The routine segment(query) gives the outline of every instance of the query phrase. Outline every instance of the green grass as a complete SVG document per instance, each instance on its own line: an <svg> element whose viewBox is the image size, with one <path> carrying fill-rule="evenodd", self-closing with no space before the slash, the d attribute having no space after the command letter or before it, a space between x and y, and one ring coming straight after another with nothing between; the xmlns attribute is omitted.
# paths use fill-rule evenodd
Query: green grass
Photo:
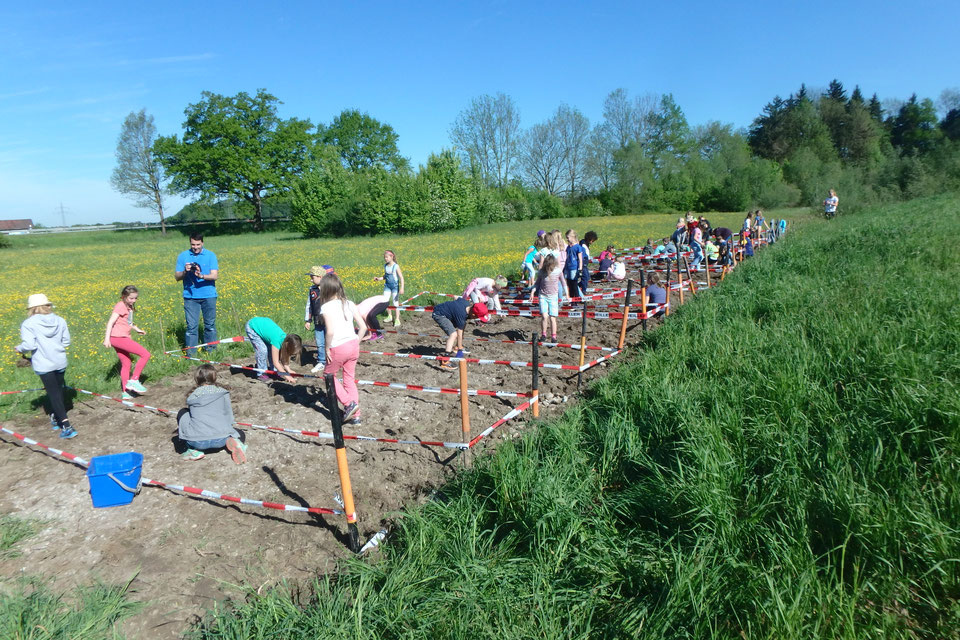
<svg viewBox="0 0 960 640"><path fill-rule="evenodd" d="M960 304L960 256L953 242L930 242L929 228L941 239L960 237L957 197L938 197L863 212L828 223L810 224L741 267L717 289L684 306L569 413L484 457L450 483L436 499L399 519L379 561L347 560L338 574L317 582L315 595L300 607L282 587L219 610L194 632L197 638L770 638L960 638Z"/></svg>
<svg viewBox="0 0 960 640"><path fill-rule="evenodd" d="M29 577L0 581L0 638L22 640L101 640L105 638L120 637L115 628L118 623L136 611L141 606L126 599L129 585L111 586L100 584L78 588L68 597L52 592L43 579ZM34 535L38 529L38 522L6 514L0 516L0 560L19 556L16 545Z"/></svg>
<svg viewBox="0 0 960 640"><path fill-rule="evenodd" d="M0 592L0 637L21 640L102 640L122 637L117 628L118 623L136 611L139 605L126 599L128 586L108 586L99 584L76 589L69 597L54 593L39 579L23 579L17 581L8 594L6 589Z"/></svg>
<svg viewBox="0 0 960 640"><path fill-rule="evenodd" d="M0 560L15 557L19 555L16 545L20 542L34 535L37 531L38 524L37 521L24 519L6 514L0 516Z"/></svg>
<svg viewBox="0 0 960 640"><path fill-rule="evenodd" d="M637 246L650 237L663 236L674 229L674 215L632 216L502 223L438 234L306 240L288 232L236 235L206 236L206 246L218 255L220 271L217 325L220 338L242 335L245 322L255 315L269 315L287 330L303 334L303 312L309 281L305 274L312 265L333 264L343 279L349 296L358 301L383 290L372 278L382 274L382 251L394 249L406 279L406 297L424 290L460 292L474 276L518 273L523 254L539 228L595 229L600 238L596 246ZM13 248L3 250L4 274L0 289L0 390L36 388L39 381L29 368L15 369L13 347L19 343L19 326L25 317L24 305L29 294L44 292L56 306L55 312L66 319L72 335L66 379L69 385L114 395L119 389L118 364L113 349L102 347L104 327L123 286L134 283L140 290L136 322L148 335L136 338L155 355L144 371L147 383L188 370L192 364L161 355L163 351L183 346L184 320L181 285L172 278L176 255L188 247L187 236L173 232L163 238L156 232L129 231L12 236ZM36 395L0 396L0 418L31 410L41 399ZM711 214L711 222L739 228L741 213ZM227 355L250 355L247 345L224 348ZM783 212L769 212L770 219ZM785 216L797 220L791 211Z"/></svg>

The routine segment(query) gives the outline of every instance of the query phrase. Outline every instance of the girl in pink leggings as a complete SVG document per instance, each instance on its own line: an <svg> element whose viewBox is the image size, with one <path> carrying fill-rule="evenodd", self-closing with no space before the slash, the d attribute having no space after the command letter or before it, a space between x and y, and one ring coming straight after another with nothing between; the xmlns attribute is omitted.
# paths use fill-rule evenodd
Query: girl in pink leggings
<svg viewBox="0 0 960 640"><path fill-rule="evenodd" d="M326 333L326 363L324 374L334 374L336 395L343 408L343 418L346 423L356 426L360 424L358 392L355 377L355 370L359 354L359 343L367 334L367 327L355 304L347 299L340 279L336 274L328 273L321 279L319 297L322 303L321 310ZM342 380L336 376L342 375Z"/></svg>
<svg viewBox="0 0 960 640"><path fill-rule="evenodd" d="M138 296L138 289L134 286L130 285L123 288L121 292L121 299L114 307L106 326L105 337L103 343L105 347L114 347L121 364L121 371L122 395L123 399L132 399L130 391L140 394L146 393L147 389L140 383L139 376L152 355L147 350L131 338L131 329L142 335L146 333L133 323L133 317ZM139 358L131 378L130 373L131 358L134 354Z"/></svg>

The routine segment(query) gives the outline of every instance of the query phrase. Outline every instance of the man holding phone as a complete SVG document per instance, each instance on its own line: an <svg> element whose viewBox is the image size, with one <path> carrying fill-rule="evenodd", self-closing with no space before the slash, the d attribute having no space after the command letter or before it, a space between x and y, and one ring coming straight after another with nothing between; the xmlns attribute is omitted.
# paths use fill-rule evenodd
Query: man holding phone
<svg viewBox="0 0 960 640"><path fill-rule="evenodd" d="M190 248L178 255L175 268L175 280L183 282L183 299L186 322L185 338L188 356L196 357L196 346L199 342L199 321L202 313L204 326L203 343L216 342L218 338L215 325L217 296L216 283L218 276L218 263L216 255L211 251L204 249L203 234L193 233L190 237ZM216 347L207 347L211 350Z"/></svg>

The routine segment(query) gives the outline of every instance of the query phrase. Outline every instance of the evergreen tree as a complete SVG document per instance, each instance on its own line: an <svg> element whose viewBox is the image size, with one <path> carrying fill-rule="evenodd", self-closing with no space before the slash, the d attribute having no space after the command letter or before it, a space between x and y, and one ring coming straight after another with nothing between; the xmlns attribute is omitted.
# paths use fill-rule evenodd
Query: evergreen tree
<svg viewBox="0 0 960 640"><path fill-rule="evenodd" d="M871 98L868 108L871 116L876 122L881 123L884 121L882 104L875 92Z"/></svg>
<svg viewBox="0 0 960 640"><path fill-rule="evenodd" d="M902 155L917 153L922 155L930 152L943 135L939 127L933 102L929 98L919 101L914 93L906 104L902 106L897 116L893 120L891 130L891 141Z"/></svg>
<svg viewBox="0 0 960 640"><path fill-rule="evenodd" d="M858 105L863 106L865 103L863 96L859 87L859 85L855 85L855 89L852 93L848 102L848 105Z"/></svg>
<svg viewBox="0 0 960 640"><path fill-rule="evenodd" d="M834 78L829 84L824 97L840 102L845 102L847 99L845 90L841 82Z"/></svg>

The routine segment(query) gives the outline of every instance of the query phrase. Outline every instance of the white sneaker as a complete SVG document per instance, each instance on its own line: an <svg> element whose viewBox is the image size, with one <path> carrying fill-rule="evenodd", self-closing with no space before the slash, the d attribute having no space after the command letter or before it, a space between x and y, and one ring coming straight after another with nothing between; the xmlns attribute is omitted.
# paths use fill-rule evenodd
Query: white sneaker
<svg viewBox="0 0 960 640"><path fill-rule="evenodd" d="M322 372L325 367L325 363L319 363L311 369L311 373L315 373L314 374Z"/></svg>

